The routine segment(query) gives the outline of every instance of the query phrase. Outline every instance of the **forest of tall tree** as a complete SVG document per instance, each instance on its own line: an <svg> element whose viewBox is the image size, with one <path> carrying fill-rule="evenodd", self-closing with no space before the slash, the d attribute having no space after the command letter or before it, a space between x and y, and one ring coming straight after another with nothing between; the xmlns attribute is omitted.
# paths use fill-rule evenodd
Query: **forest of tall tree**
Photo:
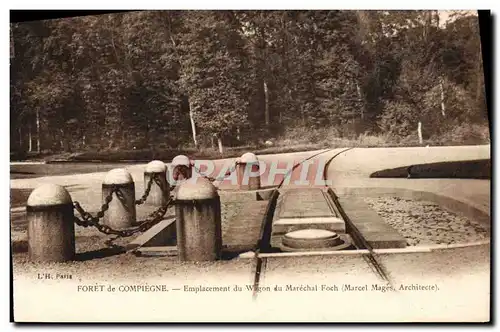
<svg viewBox="0 0 500 332"><path fill-rule="evenodd" d="M445 22L439 11L135 11L130 12L15 23L11 24L11 83L10 134L12 151L63 152L96 150L234 146L243 145L297 133L321 131L340 138L355 139L361 135L382 136L393 141L412 139L421 144L434 140L465 142L470 138L483 142L489 140L478 18L472 12L453 12Z"/></svg>

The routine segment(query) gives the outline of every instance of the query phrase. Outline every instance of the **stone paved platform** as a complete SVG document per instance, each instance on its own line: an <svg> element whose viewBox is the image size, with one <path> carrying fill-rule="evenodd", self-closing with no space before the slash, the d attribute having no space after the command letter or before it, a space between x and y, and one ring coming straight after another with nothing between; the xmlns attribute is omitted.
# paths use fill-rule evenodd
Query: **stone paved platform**
<svg viewBox="0 0 500 332"><path fill-rule="evenodd" d="M407 244L405 238L391 226L385 222L383 220L378 214L367 205L363 199L364 197L347 195L339 197L340 204L351 221L361 234L372 247L376 249L383 248L404 248Z"/></svg>
<svg viewBox="0 0 500 332"><path fill-rule="evenodd" d="M258 242L263 218L267 207L268 201L248 201L240 211L230 220L228 229L223 239L223 244L226 248L226 251L230 251L234 252L245 251L254 249Z"/></svg>
<svg viewBox="0 0 500 332"><path fill-rule="evenodd" d="M282 202L280 206L280 210L277 213L278 218L301 218L324 217L335 217L337 216L325 199L325 196L322 190L318 188L303 188L299 189L283 190Z"/></svg>

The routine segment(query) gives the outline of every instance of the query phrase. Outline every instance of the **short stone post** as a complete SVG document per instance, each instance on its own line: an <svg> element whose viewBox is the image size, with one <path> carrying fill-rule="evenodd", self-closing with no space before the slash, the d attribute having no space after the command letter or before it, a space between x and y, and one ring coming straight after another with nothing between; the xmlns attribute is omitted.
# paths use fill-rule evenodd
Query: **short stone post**
<svg viewBox="0 0 500 332"><path fill-rule="evenodd" d="M53 184L45 184L33 190L29 197L26 206L28 225L28 255L30 261L47 262L63 262L73 260L75 255L74 209L71 196L65 188L61 186Z"/></svg>
<svg viewBox="0 0 500 332"><path fill-rule="evenodd" d="M152 180L150 191L148 196L146 199L146 204L155 206L160 207L167 203L169 199L170 195L170 187L167 178L166 174L167 170L166 165L162 161L154 160L147 164L144 174L144 185L146 190L149 183ZM156 182L154 179L156 176Z"/></svg>
<svg viewBox="0 0 500 332"><path fill-rule="evenodd" d="M192 177L192 166L193 166L190 160L187 156L183 155L179 155L175 157L174 157L171 164L172 166L172 173L174 181L180 181L188 179Z"/></svg>
<svg viewBox="0 0 500 332"><path fill-rule="evenodd" d="M244 190L256 190L260 189L261 184L260 177L259 165L259 161L256 155L252 153L244 153L239 159L237 163L237 174L239 189Z"/></svg>
<svg viewBox="0 0 500 332"><path fill-rule="evenodd" d="M215 186L206 178L198 178L196 182L190 181L186 181L180 184L178 190L176 200L176 225L178 254L181 261L213 261L219 259L221 255L222 245L221 220L220 199Z"/></svg>
<svg viewBox="0 0 500 332"><path fill-rule="evenodd" d="M111 203L110 201L108 210L104 213L103 224L115 229L123 229L131 226L135 223L136 219L135 194L135 187L132 177L128 171L122 168L118 168L108 172L102 184L102 202L105 203L107 198L115 187L117 188L121 194L113 193Z"/></svg>

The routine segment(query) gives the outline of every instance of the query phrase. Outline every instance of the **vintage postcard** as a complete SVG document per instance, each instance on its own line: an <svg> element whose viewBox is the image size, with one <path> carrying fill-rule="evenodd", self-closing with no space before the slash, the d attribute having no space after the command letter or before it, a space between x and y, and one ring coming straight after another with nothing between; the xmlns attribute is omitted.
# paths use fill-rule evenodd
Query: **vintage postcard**
<svg viewBox="0 0 500 332"><path fill-rule="evenodd" d="M10 25L10 227L14 323L35 322L387 322L490 322L490 229L491 147L481 37L484 32L478 11L398 10L150 10L85 14L62 17L14 20Z"/></svg>

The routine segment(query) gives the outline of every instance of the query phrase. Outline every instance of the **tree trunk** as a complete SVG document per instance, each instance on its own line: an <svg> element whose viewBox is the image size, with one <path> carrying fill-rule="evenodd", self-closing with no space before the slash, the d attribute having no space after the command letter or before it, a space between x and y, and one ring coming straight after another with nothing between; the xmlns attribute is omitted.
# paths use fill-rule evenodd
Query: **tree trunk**
<svg viewBox="0 0 500 332"><path fill-rule="evenodd" d="M109 145L108 143L107 149L110 150L114 145L114 139L110 140Z"/></svg>
<svg viewBox="0 0 500 332"><path fill-rule="evenodd" d="M441 112L443 117L445 117L445 104L444 100L445 100L444 88L443 79L440 80L441 99Z"/></svg>
<svg viewBox="0 0 500 332"><path fill-rule="evenodd" d="M10 28L10 57L11 59L15 58L15 46L13 38L13 28L11 23Z"/></svg>
<svg viewBox="0 0 500 332"><path fill-rule="evenodd" d="M60 131L60 140L59 138L60 143L60 147L63 152L66 152L67 149L65 147L65 136L64 129L61 128Z"/></svg>
<svg viewBox="0 0 500 332"><path fill-rule="evenodd" d="M40 153L40 119L40 114L38 109L37 108L36 115L36 121L37 139L37 152Z"/></svg>
<svg viewBox="0 0 500 332"><path fill-rule="evenodd" d="M221 155L223 154L223 147L222 140L220 136L217 136L218 148Z"/></svg>
<svg viewBox="0 0 500 332"><path fill-rule="evenodd" d="M289 87L288 92L288 96L291 105L297 105L295 104L294 95L292 93L292 91ZM279 116L279 121L280 125L283 124L283 111L280 111Z"/></svg>
<svg viewBox="0 0 500 332"><path fill-rule="evenodd" d="M18 129L19 141L19 150L22 151L23 151L23 142L22 138L21 125L20 125Z"/></svg>
<svg viewBox="0 0 500 332"><path fill-rule="evenodd" d="M483 92L482 94L483 90L485 95L483 80L484 74L482 66L482 55L481 50L480 48L477 60L476 83L476 104L478 108L478 109L482 109L484 106L485 99L483 97Z"/></svg>
<svg viewBox="0 0 500 332"><path fill-rule="evenodd" d="M423 145L422 129L422 124L420 120L418 123L418 127L417 131L418 131L419 144Z"/></svg>
<svg viewBox="0 0 500 332"><path fill-rule="evenodd" d="M423 37L425 42L427 42L432 23L432 11L427 11L424 15L424 20L425 20L423 32Z"/></svg>
<svg viewBox="0 0 500 332"><path fill-rule="evenodd" d="M366 36L369 34L369 25L370 19L367 12L365 11L356 11L358 26L358 30L359 38L361 42L361 44L364 44L367 40Z"/></svg>
<svg viewBox="0 0 500 332"><path fill-rule="evenodd" d="M363 100L360 88L358 83L356 81L356 87L358 96L360 101L364 104L363 101ZM361 108L360 107L361 114L361 118L363 121L364 117L364 106L363 104Z"/></svg>
<svg viewBox="0 0 500 332"><path fill-rule="evenodd" d="M28 152L32 152L32 129L31 125L32 124L28 125L28 141L29 139L28 146Z"/></svg>
<svg viewBox="0 0 500 332"><path fill-rule="evenodd" d="M265 125L268 127L270 123L269 105L268 90L267 82L264 80L263 84L265 101Z"/></svg>
<svg viewBox="0 0 500 332"><path fill-rule="evenodd" d="M150 150L153 151L153 148L154 142L151 142L150 132L151 128L150 124L150 120L149 117L146 121L146 127L145 136L145 140ZM134 141L134 145L135 147L135 143Z"/></svg>
<svg viewBox="0 0 500 332"><path fill-rule="evenodd" d="M188 101L189 112L189 116L191 125L193 142L196 148L198 147L198 144L196 136L196 127L193 115L192 106L190 101Z"/></svg>

